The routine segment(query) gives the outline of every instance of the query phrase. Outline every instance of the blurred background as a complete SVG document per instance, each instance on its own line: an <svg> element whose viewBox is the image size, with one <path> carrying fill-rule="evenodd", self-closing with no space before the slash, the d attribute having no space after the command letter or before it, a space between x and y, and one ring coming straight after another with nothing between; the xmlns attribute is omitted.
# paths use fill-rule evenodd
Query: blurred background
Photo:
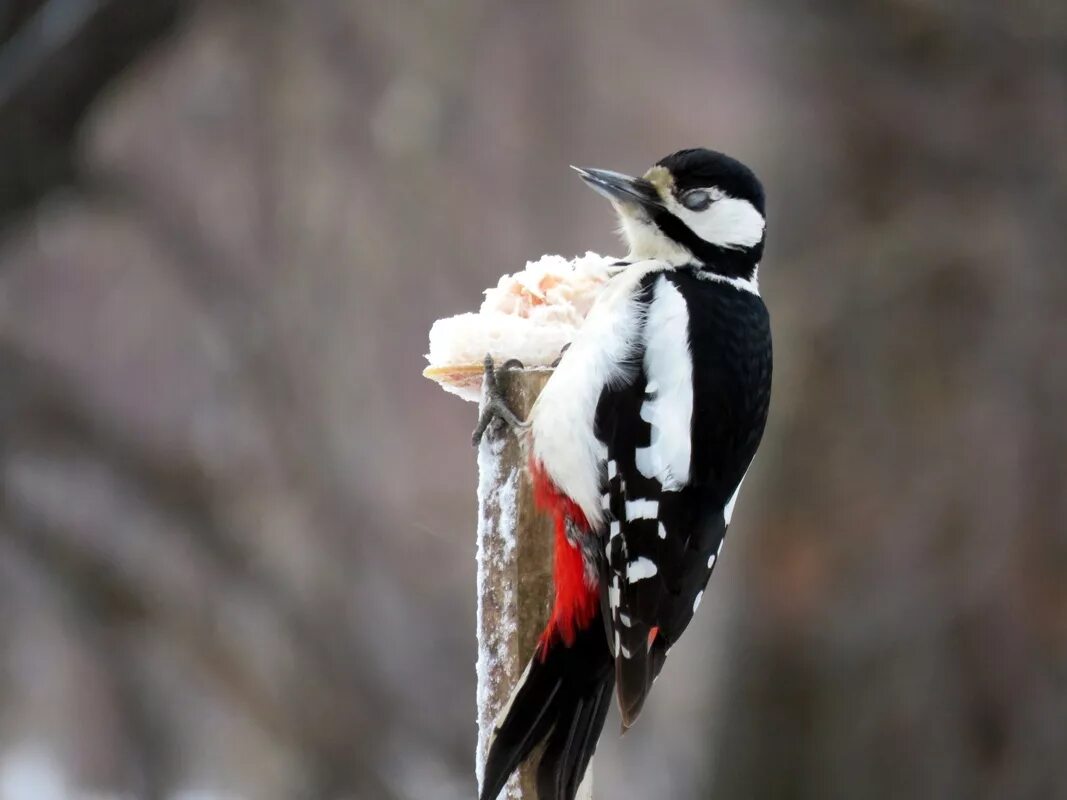
<svg viewBox="0 0 1067 800"><path fill-rule="evenodd" d="M571 162L638 173L671 150L703 144L732 153L756 168L769 192L769 243L760 278L777 339L771 426L737 511L726 557L639 725L622 741L612 716L595 763L599 798L1067 798L1067 5L1056 0L792 0L522 2L82 0L3 0L0 20L0 800L205 800L470 798L474 793L474 409L419 376L432 320L476 308L483 288L543 253L620 252L609 208L566 169Z"/></svg>

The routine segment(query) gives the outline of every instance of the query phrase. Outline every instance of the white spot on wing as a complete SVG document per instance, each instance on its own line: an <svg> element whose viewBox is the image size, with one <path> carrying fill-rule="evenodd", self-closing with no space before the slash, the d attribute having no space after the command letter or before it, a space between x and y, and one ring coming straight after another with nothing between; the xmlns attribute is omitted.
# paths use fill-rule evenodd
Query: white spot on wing
<svg viewBox="0 0 1067 800"><path fill-rule="evenodd" d="M604 493L601 498L601 508L606 511L610 509L610 493Z"/></svg>
<svg viewBox="0 0 1067 800"><path fill-rule="evenodd" d="M617 462L613 459L608 461L608 477L610 481L615 478L617 474Z"/></svg>
<svg viewBox="0 0 1067 800"><path fill-rule="evenodd" d="M656 519L658 515L659 503L657 500L645 499L639 499L625 502L625 512L627 520L646 519Z"/></svg>
<svg viewBox="0 0 1067 800"><path fill-rule="evenodd" d="M660 539L666 539L667 533L666 529L663 523L659 521L658 528L658 535Z"/></svg>
<svg viewBox="0 0 1067 800"><path fill-rule="evenodd" d="M611 520L609 528L609 539L613 539L620 533L621 529L621 523L617 520Z"/></svg>
<svg viewBox="0 0 1067 800"><path fill-rule="evenodd" d="M658 573L658 568L654 562L647 558L642 556L627 564L627 578L630 582L634 582L653 577Z"/></svg>
<svg viewBox="0 0 1067 800"><path fill-rule="evenodd" d="M620 601L621 592L620 592L618 576L616 576L609 587L608 592L609 607L613 610L618 608Z"/></svg>
<svg viewBox="0 0 1067 800"><path fill-rule="evenodd" d="M629 627L632 625L632 621L631 616L623 612L619 612L619 618L621 623L625 626Z"/></svg>
<svg viewBox="0 0 1067 800"><path fill-rule="evenodd" d="M717 555L714 553L710 555L707 563L708 569L712 569L714 565L717 558Z"/></svg>
<svg viewBox="0 0 1067 800"><path fill-rule="evenodd" d="M742 478L731 497L724 508L723 513L724 520L727 525L729 525L731 521L733 512L739 493L742 484L745 476L742 476Z"/></svg>
<svg viewBox="0 0 1067 800"><path fill-rule="evenodd" d="M702 600L703 591L699 591L694 600L693 609L693 613L697 613L696 612Z"/></svg>

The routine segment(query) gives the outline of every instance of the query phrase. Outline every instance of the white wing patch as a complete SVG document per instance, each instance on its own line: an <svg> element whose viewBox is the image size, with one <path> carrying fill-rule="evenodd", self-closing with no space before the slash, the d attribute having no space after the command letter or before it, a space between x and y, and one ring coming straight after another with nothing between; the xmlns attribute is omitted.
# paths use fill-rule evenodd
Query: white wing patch
<svg viewBox="0 0 1067 800"><path fill-rule="evenodd" d="M665 491L675 491L687 484L690 476L693 399L692 359L689 342L689 315L686 303L680 292L664 275L656 283L645 326L645 348L643 364L651 396L641 406L641 417L651 425L650 447L637 449L635 456L637 469L644 477L658 480Z"/></svg>
<svg viewBox="0 0 1067 800"><path fill-rule="evenodd" d="M627 564L627 578L630 583L653 577L658 573L658 568L654 562L647 558L642 556Z"/></svg>
<svg viewBox="0 0 1067 800"><path fill-rule="evenodd" d="M627 520L646 519L658 519L659 504L658 500L643 499L638 499L625 502L625 512Z"/></svg>

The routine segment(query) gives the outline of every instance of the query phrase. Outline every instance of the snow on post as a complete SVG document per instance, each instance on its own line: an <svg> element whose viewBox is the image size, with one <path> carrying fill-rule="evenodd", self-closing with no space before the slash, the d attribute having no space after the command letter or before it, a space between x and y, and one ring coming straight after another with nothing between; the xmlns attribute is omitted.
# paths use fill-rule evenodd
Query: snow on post
<svg viewBox="0 0 1067 800"><path fill-rule="evenodd" d="M492 728L523 672L548 617L552 596L553 533L551 521L536 510L522 441L497 422L488 429L478 449L478 481L477 584L478 599L477 720L479 730L475 769L480 786ZM523 369L497 369L497 379L511 410L524 419L552 372L550 366L573 336L608 277L612 259L589 253L572 261L547 255L521 272L501 278L496 288L489 289L479 312L436 321L430 333L430 365L423 373L466 400L479 401L481 394L484 356L489 353L499 366L512 358L523 362ZM535 769L526 764L508 783L500 798L508 800L536 800ZM578 794L578 800L591 800L592 765Z"/></svg>
<svg viewBox="0 0 1067 800"><path fill-rule="evenodd" d="M476 758L476 772L480 787L491 732L514 687L518 682L549 614L552 591L553 535L551 521L535 509L522 446L518 439L500 424L489 428L479 447L477 578L478 603L477 718L479 731ZM511 408L525 417L551 372L542 370L511 370L498 372L498 381ZM535 770L525 767L508 782L502 796L508 800L536 799Z"/></svg>

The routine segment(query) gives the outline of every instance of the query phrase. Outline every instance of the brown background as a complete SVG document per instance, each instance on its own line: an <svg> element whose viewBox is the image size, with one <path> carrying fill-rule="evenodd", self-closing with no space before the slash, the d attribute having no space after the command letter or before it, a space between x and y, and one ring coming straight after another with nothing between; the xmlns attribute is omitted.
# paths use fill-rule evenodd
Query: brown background
<svg viewBox="0 0 1067 800"><path fill-rule="evenodd" d="M994 3L941 0L450 2L8 0L0 14L0 798L462 798L474 795L474 410L419 377L431 321L477 306L481 289L540 253L619 252L608 207L570 174L570 163L636 172L680 146L709 145L741 157L762 175L769 194L769 243L760 281L773 316L777 356L772 424L736 512L731 542L691 632L676 650L639 725L622 741L612 716L596 762L600 798L1067 798L1067 257L1067 5L1046 0Z"/></svg>

